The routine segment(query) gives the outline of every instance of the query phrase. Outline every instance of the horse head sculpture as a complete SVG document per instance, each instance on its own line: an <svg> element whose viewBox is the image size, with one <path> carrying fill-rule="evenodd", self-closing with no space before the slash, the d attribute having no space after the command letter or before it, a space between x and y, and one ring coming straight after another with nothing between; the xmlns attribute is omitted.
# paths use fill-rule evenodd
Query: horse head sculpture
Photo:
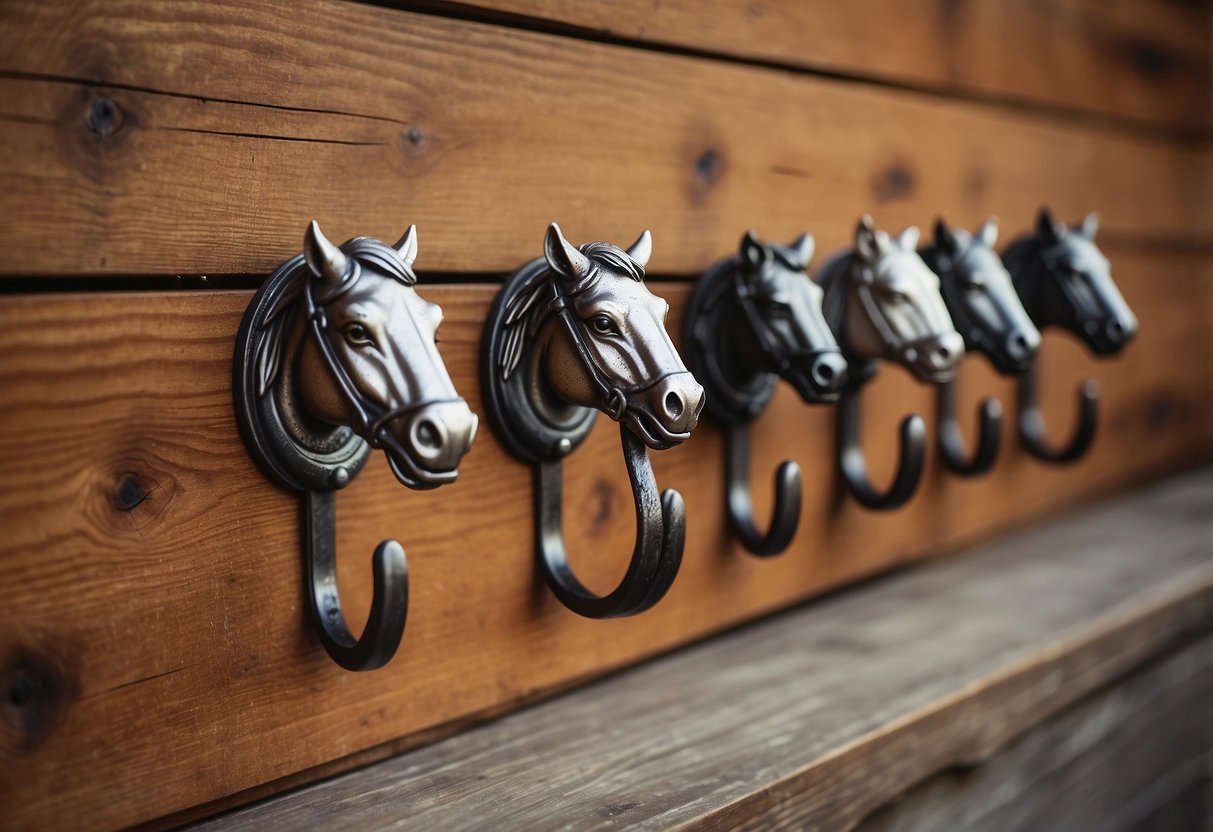
<svg viewBox="0 0 1213 832"><path fill-rule="evenodd" d="M1038 216L1036 232L1016 240L1002 256L1025 309L1040 330L1054 325L1075 334L1098 356L1112 356L1125 347L1137 333L1138 322L1111 277L1109 262L1094 242L1098 227L1098 215L1090 214L1072 231L1053 217L1046 208ZM1037 390L1034 364L1021 375L1018 424L1021 441L1035 457L1053 463L1072 462L1083 456L1093 442L1098 418L1098 389L1094 381L1086 381L1079 390L1079 421L1069 442L1059 451L1048 446Z"/></svg>
<svg viewBox="0 0 1213 832"><path fill-rule="evenodd" d="M536 466L537 555L540 569L556 596L575 612L592 618L621 617L646 610L663 597L678 570L686 526L681 495L669 489L659 497L645 447L665 450L688 438L704 405L704 391L684 365L664 326L669 304L650 292L642 281L653 243L647 230L628 250L602 242L573 247L553 222L545 236L544 256L524 266L507 281L486 322L482 370L489 416L503 444L520 459ZM581 585L570 568L561 530L562 459L587 437L599 409L620 423L624 454L637 503L638 537L628 572L617 590L600 597Z"/></svg>
<svg viewBox="0 0 1213 832"><path fill-rule="evenodd" d="M997 222L991 217L973 235L961 229L952 230L941 218L936 224L934 245L920 252L924 260L940 278L943 299L953 320L964 339L967 351L984 353L1001 374L1020 374L1029 367L1040 344L1040 333L1022 306L1005 266L994 248L998 233ZM997 456L1001 438L1002 406L995 398L985 398L979 412L979 437L977 447L971 457L966 453L956 410L956 397L954 381L938 385L938 406L937 437L945 464L954 472L966 476L977 476L989 470Z"/></svg>
<svg viewBox="0 0 1213 832"><path fill-rule="evenodd" d="M757 531L749 485L749 425L768 404L779 378L788 381L806 403L835 401L846 379L846 362L822 312L823 290L805 274L814 250L814 237L806 233L787 246L760 241L752 230L742 236L738 254L714 266L696 284L685 320L686 355L695 375L708 389L706 412L726 428L727 506L734 530L751 553L765 557L785 551L795 533L801 508L802 479L799 466L791 460L781 463L775 475L775 504L766 535Z"/></svg>
<svg viewBox="0 0 1213 832"><path fill-rule="evenodd" d="M964 351L963 339L955 329L940 293L940 279L929 269L915 250L919 235L917 228L908 228L895 238L875 229L870 218L865 215L857 226L854 250L841 253L824 266L820 281L825 289L824 311L838 338L851 371L839 405L839 463L843 480L859 502L869 508L892 509L904 504L916 490L925 458L925 426L920 416L912 415L902 421L898 470L892 486L882 494L871 484L860 442L859 391L872 378L881 358L902 364L919 380L932 383L949 382Z"/></svg>
<svg viewBox="0 0 1213 832"><path fill-rule="evenodd" d="M412 264L417 252L417 234L412 226L394 247L368 238L354 238L339 247L327 240L313 220L305 236L305 251L278 268L250 303L238 339L234 370L238 420L251 455L278 484L304 493L308 509L308 595L322 643L336 662L351 670L370 670L387 662L399 647L407 610L407 565L403 549L394 539L382 542L374 555L375 594L364 636L355 640L345 622L336 585L334 490L346 486L363 467L372 448L383 448L396 479L412 489L428 489L453 481L475 435L478 420L453 386L435 344L442 310L417 295Z"/></svg>

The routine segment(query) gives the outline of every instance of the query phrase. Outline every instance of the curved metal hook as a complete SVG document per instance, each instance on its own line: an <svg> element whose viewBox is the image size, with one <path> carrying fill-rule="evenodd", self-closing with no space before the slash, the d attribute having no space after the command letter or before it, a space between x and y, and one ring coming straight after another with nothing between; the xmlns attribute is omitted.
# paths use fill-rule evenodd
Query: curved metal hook
<svg viewBox="0 0 1213 832"><path fill-rule="evenodd" d="M1081 384L1077 394L1079 415L1077 424L1069 442L1060 450L1051 449L1047 442L1044 418L1039 406L1037 365L1034 361L1030 368L1019 378L1018 429L1021 442L1034 457L1050 463L1063 464L1076 461L1088 451L1095 437L1098 420L1099 389L1096 382L1088 379Z"/></svg>
<svg viewBox="0 0 1213 832"><path fill-rule="evenodd" d="M321 642L332 659L346 670L363 671L379 668L391 660L398 648L405 628L408 605L408 577L406 556L399 542L389 539L380 543L373 554L374 591L371 609L362 637L356 639L350 631L343 614L337 584L335 549L335 492L308 490L305 494L307 548L306 591Z"/></svg>
<svg viewBox="0 0 1213 832"><path fill-rule="evenodd" d="M802 477L799 465L795 461L785 460L779 466L775 475L775 498L769 526L765 535L758 530L754 521L749 479L750 457L750 432L748 423L729 426L726 433L726 480L728 513L735 532L749 552L760 557L770 557L781 553L788 547L796 532L800 518L802 497Z"/></svg>
<svg viewBox="0 0 1213 832"><path fill-rule="evenodd" d="M860 417L860 394L858 389L848 389L843 392L838 405L839 461L840 473L853 496L865 507L880 510L890 510L902 506L914 493L921 478L925 460L926 436L925 423L919 415L906 416L900 426L899 464L894 482L885 493L878 492L870 481L861 444Z"/></svg>
<svg viewBox="0 0 1213 832"><path fill-rule="evenodd" d="M678 572L685 541L685 509L681 494L669 488L659 495L644 443L621 423L621 441L636 506L637 537L628 571L617 588L601 597L585 587L573 573L564 544L562 528L562 465L560 461L538 463L535 467L536 530L538 566L553 592L565 606L582 616L599 619L629 616L649 609L666 594Z"/></svg>
<svg viewBox="0 0 1213 832"><path fill-rule="evenodd" d="M955 382L950 381L937 385L938 418L937 427L937 438L944 462L951 471L961 476L970 477L982 475L991 469L1000 449L1003 409L1000 402L993 398L985 398L980 406L978 445L971 457L967 454L962 432L956 412Z"/></svg>

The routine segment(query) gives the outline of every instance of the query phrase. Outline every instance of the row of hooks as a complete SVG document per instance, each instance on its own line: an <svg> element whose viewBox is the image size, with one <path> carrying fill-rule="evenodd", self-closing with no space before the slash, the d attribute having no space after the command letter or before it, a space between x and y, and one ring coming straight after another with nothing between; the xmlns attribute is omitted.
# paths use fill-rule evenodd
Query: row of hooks
<svg viewBox="0 0 1213 832"><path fill-rule="evenodd" d="M1048 447L1033 374L1041 327L1059 326L1078 335L1097 355L1115 354L1133 337L1138 324L1111 279L1107 262L1094 243L1097 222L1093 215L1071 230L1042 210L1035 230L998 255L993 221L972 234L937 223L934 244L919 250L917 228L891 238L864 216L857 227L854 247L826 261L815 280L807 275L815 243L808 233L786 247L744 234L737 254L712 267L696 285L685 317L686 366L664 327L668 305L643 283L653 241L647 230L627 249L601 241L574 247L553 222L545 234L544 253L508 278L486 318L480 366L486 413L500 444L534 471L536 557L539 571L564 606L589 618L624 617L649 609L665 595L678 573L685 541L685 507L677 490L659 491L647 454L685 442L704 410L726 429L727 513L746 549L764 558L786 550L799 525L802 483L799 465L785 460L776 472L776 505L765 533L755 523L748 479L751 423L761 414L782 378L809 404L838 401L838 466L846 486L862 505L885 511L905 504L919 484L926 452L926 424L915 414L902 421L898 472L885 492L871 484L859 439L860 393L884 360L903 364L917 379L939 385L938 441L947 467L967 477L987 472L998 454L1002 407L992 399L982 403L977 449L966 452L955 412L954 372L966 350L983 352L1001 373L1020 375L1019 435L1031 453L1052 462L1072 461L1085 453L1095 435L1097 392L1092 381L1082 386L1079 429L1061 451ZM393 657L402 639L407 614L408 574L404 548L387 539L375 551L373 606L362 637L354 638L344 618L336 581L335 492L353 480L375 447L383 450L398 481L412 489L429 489L454 481L479 422L452 383L436 346L441 310L415 293L416 228L392 246L364 237L333 245L313 220L305 235L304 252L281 265L252 299L241 325L234 357L234 395L240 431L253 459L276 483L303 495L307 594L321 642L334 661L351 671L378 668ZM577 580L565 549L562 516L562 461L586 439L600 410L617 421L637 514L637 538L626 574L615 591L599 596Z"/></svg>

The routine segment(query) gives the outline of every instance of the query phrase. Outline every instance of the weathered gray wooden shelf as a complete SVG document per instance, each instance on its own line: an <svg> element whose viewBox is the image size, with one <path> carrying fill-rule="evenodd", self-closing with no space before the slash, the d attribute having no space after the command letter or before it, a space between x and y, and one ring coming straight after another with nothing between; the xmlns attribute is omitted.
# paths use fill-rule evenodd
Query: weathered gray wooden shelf
<svg viewBox="0 0 1213 832"><path fill-rule="evenodd" d="M441 742L217 818L202 828L476 829L707 828L885 829L950 828L1029 829L1080 828L1185 828L1209 808L1213 714L1213 470L1205 468L948 559L931 563L818 601L676 653Z"/></svg>

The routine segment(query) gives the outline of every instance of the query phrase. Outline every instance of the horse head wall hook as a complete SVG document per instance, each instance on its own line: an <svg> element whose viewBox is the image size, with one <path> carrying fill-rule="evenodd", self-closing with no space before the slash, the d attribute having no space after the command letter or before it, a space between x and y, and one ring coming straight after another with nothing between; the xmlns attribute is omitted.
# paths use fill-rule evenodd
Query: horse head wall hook
<svg viewBox="0 0 1213 832"><path fill-rule="evenodd" d="M838 337L849 366L849 377L838 407L840 473L850 492L866 507L886 510L901 506L914 494L924 466L926 437L923 418L912 414L901 423L898 469L891 487L882 493L871 483L860 439L860 390L875 374L879 359L896 361L906 367L918 380L937 384L950 381L964 352L963 339L955 330L940 293L939 280L915 251L919 235L917 228L908 228L895 239L874 228L871 218L865 215L857 226L855 248L835 256L823 268L820 281L825 291L824 308L827 320Z"/></svg>
<svg viewBox="0 0 1213 832"><path fill-rule="evenodd" d="M652 245L648 230L627 250L602 241L573 247L554 222L547 231L543 255L510 276L489 313L482 343L482 385L491 424L505 448L535 469L536 551L539 569L555 595L572 611L590 618L624 617L647 610L663 597L677 575L685 534L685 513L682 498L675 490L659 493L645 448L666 449L688 439L703 406L704 393L675 350L664 325L668 304L650 292L642 280ZM594 422L599 409L620 423L621 442L637 509L637 538L627 573L617 588L605 596L594 594L574 576L564 544L562 526L562 459L584 441Z"/></svg>
<svg viewBox="0 0 1213 832"><path fill-rule="evenodd" d="M799 466L792 460L782 462L775 475L775 502L766 534L759 531L754 520L749 481L750 455L750 424L760 415L773 395L779 377L786 379L807 403L835 401L846 379L846 363L822 312L823 291L805 273L814 251L814 237L806 233L788 246L761 242L751 230L742 237L738 254L713 266L697 283L689 303L684 328L688 365L707 390L706 412L726 428L727 508L732 526L748 551L759 556L773 556L785 550L796 532L802 503L802 478Z"/></svg>
<svg viewBox="0 0 1213 832"><path fill-rule="evenodd" d="M1026 311L1040 330L1053 325L1077 335L1098 357L1114 355L1124 348L1138 332L1138 322L1111 277L1108 261L1094 242L1099 218L1092 212L1074 230L1068 229L1045 208L1038 215L1036 231L1015 241L1002 256ZM1019 378L1018 427L1021 442L1033 456L1050 463L1071 463L1084 455L1094 440L1098 417L1098 387L1094 381L1084 381L1079 390L1079 420L1070 441L1058 450L1049 446L1039 402L1036 365L1034 360Z"/></svg>
<svg viewBox="0 0 1213 832"><path fill-rule="evenodd" d="M952 230L941 218L936 223L934 245L920 252L924 260L940 278L942 295L954 323L964 339L966 351L984 353L999 373L1020 375L1029 367L1040 344L1040 334L1021 304L1009 274L994 247L998 232L996 220L990 218L973 235L961 229ZM986 398L981 404L977 448L971 455L967 454L956 410L955 381L938 385L937 439L945 463L950 470L962 476L978 476L988 471L996 459L1000 445L1002 424L1002 406L996 399Z"/></svg>
<svg viewBox="0 0 1213 832"><path fill-rule="evenodd" d="M408 599L407 562L403 548L394 539L381 542L373 556L374 592L371 612L362 636L355 639L346 623L338 592L335 554L335 492L353 480L375 447L383 449L398 481L412 489L430 489L457 479L459 463L474 439L478 421L453 386L435 343L442 309L417 295L412 265L417 253L417 234L412 225L395 247L367 238L354 238L339 247L327 241L314 220L306 231L304 251L278 268L251 300L241 324L234 356L234 394L238 424L249 452L264 472L279 484L304 495L306 546L305 582L311 614L323 646L335 662L350 671L380 668L395 655L405 627Z"/></svg>

